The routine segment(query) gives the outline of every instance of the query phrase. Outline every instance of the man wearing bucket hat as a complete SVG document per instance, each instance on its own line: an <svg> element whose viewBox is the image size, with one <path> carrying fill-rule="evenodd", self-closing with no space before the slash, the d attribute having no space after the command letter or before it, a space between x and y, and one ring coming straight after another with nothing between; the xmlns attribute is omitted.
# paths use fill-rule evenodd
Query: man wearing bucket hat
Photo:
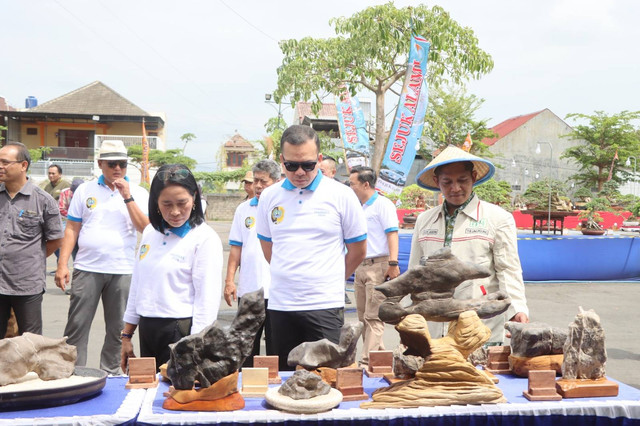
<svg viewBox="0 0 640 426"><path fill-rule="evenodd" d="M90 327L100 299L103 303L106 333L100 360L100 368L112 374L118 374L120 365L122 319L125 310L134 263L134 253L137 240L136 231L141 232L150 223L147 216L148 204L148 192L141 187L129 184L127 176L127 150L121 140L105 140L100 147L98 161L102 174L98 179L81 185L76 189L68 210L66 228L55 278L56 285L64 291L69 279L68 260L77 241L79 249L75 258L68 319L64 333L68 338L68 343L77 346L77 366L85 366L87 361L87 349Z"/></svg>
<svg viewBox="0 0 640 426"><path fill-rule="evenodd" d="M503 314L483 321L491 330L490 344L502 344L505 335L504 324L506 320L528 322L528 316L522 272L517 249L517 232L513 216L498 206L480 200L473 191L473 187L490 179L496 170L491 162L450 145L436 156L416 178L418 185L432 191L441 191L445 200L442 207L436 207L421 214L416 221L408 268L418 267L421 258L432 254L443 247L450 247L453 254L462 260L487 266L492 274L487 278L465 281L455 290L454 297L461 299L477 298L500 290L506 291L512 300L509 310ZM429 323L429 329L433 339L447 334L448 323Z"/></svg>

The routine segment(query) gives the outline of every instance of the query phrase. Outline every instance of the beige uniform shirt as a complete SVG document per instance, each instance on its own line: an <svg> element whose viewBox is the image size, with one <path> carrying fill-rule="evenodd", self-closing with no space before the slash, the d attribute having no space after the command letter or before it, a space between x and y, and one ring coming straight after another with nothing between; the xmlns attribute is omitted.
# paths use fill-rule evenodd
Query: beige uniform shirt
<svg viewBox="0 0 640 426"><path fill-rule="evenodd" d="M458 215L455 223L451 245L452 253L462 260L485 266L492 272L490 277L465 281L458 286L453 294L455 298L466 299L483 297L481 285L490 293L500 290L506 291L512 300L512 306L503 314L483 321L492 331L490 342L504 342L504 322L517 313L522 312L528 315L522 272L517 246L517 232L514 218L510 213L495 205L480 200L476 195L471 201ZM444 247L445 233L445 220L443 208L440 206L421 213L416 222L409 261L409 269L419 266L420 258L431 254ZM446 334L448 323L430 323L429 327L432 337L437 338Z"/></svg>

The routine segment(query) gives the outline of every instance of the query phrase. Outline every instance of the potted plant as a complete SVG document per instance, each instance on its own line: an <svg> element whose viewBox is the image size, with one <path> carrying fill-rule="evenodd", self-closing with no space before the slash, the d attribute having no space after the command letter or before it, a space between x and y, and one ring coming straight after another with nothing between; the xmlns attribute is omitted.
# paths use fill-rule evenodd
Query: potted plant
<svg viewBox="0 0 640 426"><path fill-rule="evenodd" d="M640 202L638 202L630 208L631 214L627 219L628 220L623 221L623 226L640 226Z"/></svg>
<svg viewBox="0 0 640 426"><path fill-rule="evenodd" d="M582 219L582 223L581 232L585 235L602 235L607 231L598 224L604 220L598 211L611 211L609 200L604 197L597 197L586 203L585 208L579 215L579 218Z"/></svg>
<svg viewBox="0 0 640 426"><path fill-rule="evenodd" d="M569 206L560 199L567 194L567 187L562 181L546 178L534 182L529 185L523 194L523 199L529 210L547 210L549 206L549 195L551 191L551 211L563 211L570 210Z"/></svg>

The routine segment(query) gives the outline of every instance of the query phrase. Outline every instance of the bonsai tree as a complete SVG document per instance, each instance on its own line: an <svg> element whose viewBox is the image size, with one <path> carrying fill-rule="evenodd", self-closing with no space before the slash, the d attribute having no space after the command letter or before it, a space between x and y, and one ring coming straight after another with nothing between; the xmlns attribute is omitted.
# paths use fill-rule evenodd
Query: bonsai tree
<svg viewBox="0 0 640 426"><path fill-rule="evenodd" d="M557 180L546 178L544 178L529 185L523 195L523 199L529 208L544 210L548 209L549 199L549 194L551 191L551 211L565 211L570 209L566 202L563 202L560 197L564 197L567 193L567 188L564 182Z"/></svg>
<svg viewBox="0 0 640 426"><path fill-rule="evenodd" d="M610 203L608 199L604 197L597 197L586 203L585 208L579 215L579 219L583 219L582 225L582 229L600 230L604 229L599 224L604 220L598 211L611 211Z"/></svg>
<svg viewBox="0 0 640 426"><path fill-rule="evenodd" d="M511 210L511 187L509 183L503 180L498 182L494 179L489 179L489 180L481 184L474 188L474 191L481 200L496 204L509 211Z"/></svg>

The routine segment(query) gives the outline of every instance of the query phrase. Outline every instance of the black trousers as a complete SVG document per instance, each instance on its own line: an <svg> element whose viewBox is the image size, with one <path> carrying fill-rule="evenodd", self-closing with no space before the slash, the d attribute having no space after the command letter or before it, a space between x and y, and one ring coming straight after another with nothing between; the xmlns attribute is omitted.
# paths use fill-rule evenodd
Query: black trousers
<svg viewBox="0 0 640 426"><path fill-rule="evenodd" d="M36 334L42 335L42 310L43 292L39 294L24 296L4 295L0 295L0 338L4 338L6 334L8 320L10 316L11 307L13 308L20 335L26 332L30 332Z"/></svg>
<svg viewBox="0 0 640 426"><path fill-rule="evenodd" d="M169 361L170 355L169 344L176 342L185 336L189 335L192 323L192 318L184 318L180 319L168 318L159 318L141 317L138 325L140 345L140 357L155 357L156 361L156 369L161 365Z"/></svg>
<svg viewBox="0 0 640 426"><path fill-rule="evenodd" d="M265 299L265 305L266 314L264 322L257 332L254 341L253 348L251 354L247 357L241 367L245 367L249 368L253 367L253 356L260 355L261 343L262 335L264 330L266 349L266 355L275 355L272 347L271 340L271 327L269 319L269 312L266 308L268 307L268 299ZM239 306L242 298L238 298L238 304Z"/></svg>
<svg viewBox="0 0 640 426"><path fill-rule="evenodd" d="M332 342L339 343L340 331L344 323L344 308L333 308L329 309L306 311L284 311L268 310L271 327L272 348L279 357L279 370L284 371L293 370L296 366L288 366L287 361L289 352L294 348L304 342L320 340L326 338Z"/></svg>

